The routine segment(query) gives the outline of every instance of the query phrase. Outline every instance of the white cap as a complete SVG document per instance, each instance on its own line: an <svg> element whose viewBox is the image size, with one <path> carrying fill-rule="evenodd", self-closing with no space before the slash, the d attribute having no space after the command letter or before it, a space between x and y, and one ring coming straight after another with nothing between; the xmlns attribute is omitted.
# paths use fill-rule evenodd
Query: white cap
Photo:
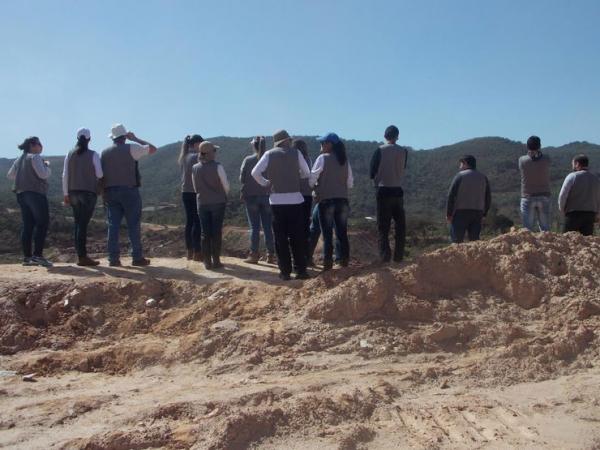
<svg viewBox="0 0 600 450"><path fill-rule="evenodd" d="M110 138L115 139L119 137L127 135L127 129L121 124L114 124L109 135Z"/></svg>
<svg viewBox="0 0 600 450"><path fill-rule="evenodd" d="M91 138L91 134L89 129L85 128L79 128L77 131L77 136L78 140L81 136L83 136L88 140L92 139Z"/></svg>

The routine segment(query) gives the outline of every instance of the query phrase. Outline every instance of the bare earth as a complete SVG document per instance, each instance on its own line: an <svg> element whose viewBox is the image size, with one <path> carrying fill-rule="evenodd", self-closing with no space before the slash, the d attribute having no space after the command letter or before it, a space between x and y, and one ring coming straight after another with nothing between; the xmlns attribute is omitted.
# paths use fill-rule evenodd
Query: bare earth
<svg viewBox="0 0 600 450"><path fill-rule="evenodd" d="M208 273L197 263L175 258L155 258L149 268L83 268L62 264L49 270L0 264L0 447L30 449L148 449L153 448L238 449L249 448L272 449L507 448L600 449L600 238L516 232L489 241L445 248L419 257L411 265L383 267L359 266L336 270L307 281L279 282L275 266L250 266L235 258L225 258L226 270ZM25 383L21 376L35 372L37 382Z"/></svg>

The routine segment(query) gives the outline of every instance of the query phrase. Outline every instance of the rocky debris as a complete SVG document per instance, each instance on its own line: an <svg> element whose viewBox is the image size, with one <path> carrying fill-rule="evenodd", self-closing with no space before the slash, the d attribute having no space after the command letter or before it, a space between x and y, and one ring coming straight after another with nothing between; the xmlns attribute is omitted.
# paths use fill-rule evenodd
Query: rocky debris
<svg viewBox="0 0 600 450"><path fill-rule="evenodd" d="M27 382L37 382L37 380L35 378L36 374L35 373L32 373L24 375L23 374L22 381Z"/></svg>
<svg viewBox="0 0 600 450"><path fill-rule="evenodd" d="M145 305L149 308L154 308L158 306L158 301L153 298L149 298L151 299L146 300Z"/></svg>

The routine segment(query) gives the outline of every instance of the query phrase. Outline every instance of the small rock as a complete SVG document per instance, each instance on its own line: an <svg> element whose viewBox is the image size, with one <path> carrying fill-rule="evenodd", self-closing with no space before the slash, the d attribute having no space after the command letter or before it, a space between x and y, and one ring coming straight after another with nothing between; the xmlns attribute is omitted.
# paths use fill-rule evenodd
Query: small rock
<svg viewBox="0 0 600 450"><path fill-rule="evenodd" d="M443 380L440 386L441 389L448 389L449 387L448 381L447 380Z"/></svg>
<svg viewBox="0 0 600 450"><path fill-rule="evenodd" d="M372 345L365 339L361 339L360 342L360 347L363 348L372 348Z"/></svg>
<svg viewBox="0 0 600 450"><path fill-rule="evenodd" d="M69 299L67 298L65 299L64 300L64 304L63 302L64 307L68 307L69 305Z"/></svg>
<svg viewBox="0 0 600 450"><path fill-rule="evenodd" d="M153 308L157 306L157 301L153 298L147 299L145 303L146 307Z"/></svg>
<svg viewBox="0 0 600 450"><path fill-rule="evenodd" d="M226 319L215 323L210 327L212 331L227 331L234 332L238 330L239 330L239 326L237 322L234 320L230 319Z"/></svg>
<svg viewBox="0 0 600 450"><path fill-rule="evenodd" d="M36 374L34 373L30 374L28 374L23 376L22 379L22 381L27 382L37 382L37 380L35 378Z"/></svg>

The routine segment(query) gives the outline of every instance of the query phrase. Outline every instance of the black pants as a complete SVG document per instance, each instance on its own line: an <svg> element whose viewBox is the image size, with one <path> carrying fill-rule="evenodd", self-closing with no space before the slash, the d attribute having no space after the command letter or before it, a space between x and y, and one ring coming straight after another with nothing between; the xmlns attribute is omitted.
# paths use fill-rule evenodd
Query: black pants
<svg viewBox="0 0 600 450"><path fill-rule="evenodd" d="M87 231L88 225L94 213L97 197L96 193L85 191L69 191L69 201L73 211L74 221L74 238L75 246L78 257L83 257L87 256L87 251L86 247L87 241Z"/></svg>
<svg viewBox="0 0 600 450"><path fill-rule="evenodd" d="M198 205L198 210L202 228L202 245L203 259L205 263L210 263L212 258L213 263L219 262L221 253L222 239L222 232L225 209L225 203L206 205L202 206Z"/></svg>
<svg viewBox="0 0 600 450"><path fill-rule="evenodd" d="M293 255L294 266L299 274L306 271L306 243L305 232L304 209L303 203L296 205L272 205L274 237L279 269L281 273L288 275L292 273L292 257Z"/></svg>
<svg viewBox="0 0 600 450"><path fill-rule="evenodd" d="M391 259L391 250L389 240L389 235L392 218L394 221L395 230L394 235L395 244L393 257L395 262L403 261L406 236L406 225L405 212L403 206L403 196L399 196L377 196L377 222L379 238L379 251L381 260L388 263Z"/></svg>
<svg viewBox="0 0 600 450"><path fill-rule="evenodd" d="M312 258L311 243L310 230L312 215L312 208L313 200L312 196L304 196L303 211L304 228L305 236L305 258L307 263Z"/></svg>
<svg viewBox="0 0 600 450"><path fill-rule="evenodd" d="M453 216L451 224L451 238L453 243L462 243L464 240L465 232L467 233L470 241L474 241L479 240L482 226L483 212L476 210L456 210Z"/></svg>
<svg viewBox="0 0 600 450"><path fill-rule="evenodd" d="M21 209L23 225L21 236L22 249L24 257L39 256L43 256L43 251L49 223L49 211L47 197L44 195L36 192L26 191L17 194L17 201ZM33 254L32 251L32 239L33 241Z"/></svg>
<svg viewBox="0 0 600 450"><path fill-rule="evenodd" d="M585 236L589 236L593 235L594 229L594 225L596 217L596 213L592 212L584 211L574 211L566 214L563 232L576 231L580 233Z"/></svg>
<svg viewBox="0 0 600 450"><path fill-rule="evenodd" d="M192 192L182 192L182 200L184 207L186 217L185 232L186 249L201 252L201 225L200 218L198 213L196 193Z"/></svg>

